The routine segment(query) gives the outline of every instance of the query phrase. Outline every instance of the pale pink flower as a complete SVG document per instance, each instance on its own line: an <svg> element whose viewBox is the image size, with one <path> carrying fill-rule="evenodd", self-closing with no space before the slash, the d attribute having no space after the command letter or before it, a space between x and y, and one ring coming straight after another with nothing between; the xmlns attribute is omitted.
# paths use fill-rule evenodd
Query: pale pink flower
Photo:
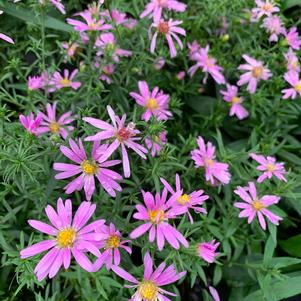
<svg viewBox="0 0 301 301"><path fill-rule="evenodd" d="M164 132L161 132L157 135L153 135L148 138L145 138L145 143L147 147L151 153L151 156L154 157L158 154L163 146L167 143L167 139L166 136L167 132L166 131L162 131Z"/></svg>
<svg viewBox="0 0 301 301"><path fill-rule="evenodd" d="M260 198L257 197L256 185L252 182L248 182L248 187L242 187L238 186L234 193L238 195L244 202L237 202L233 205L238 208L243 209L238 216L241 218L248 217L248 223L250 224L254 219L257 214L260 225L264 231L266 228L266 222L264 216L273 224L278 225L280 220L282 220L282 218L276 215L266 208L270 206L279 202L280 197L272 195L266 195Z"/></svg>
<svg viewBox="0 0 301 301"><path fill-rule="evenodd" d="M210 286L208 287L209 289L209 291L214 301L220 301L220 299L219 295L217 291L214 287Z"/></svg>
<svg viewBox="0 0 301 301"><path fill-rule="evenodd" d="M252 11L253 18L257 19L257 20L264 16L270 17L273 13L278 12L279 12L279 9L274 2L269 0L263 1L259 0L255 0L257 7L253 8Z"/></svg>
<svg viewBox="0 0 301 301"><path fill-rule="evenodd" d="M176 76L178 80L183 80L186 74L186 72L185 71L182 71L178 72Z"/></svg>
<svg viewBox="0 0 301 301"><path fill-rule="evenodd" d="M27 116L21 115L19 117L20 122L27 131L32 134L36 136L38 135L38 129L41 123L42 119L42 115L39 113L38 113L36 118L32 112Z"/></svg>
<svg viewBox="0 0 301 301"><path fill-rule="evenodd" d="M66 14L64 5L61 2L61 0L50 0L50 3L58 9L62 14ZM45 5L48 1L46 0L39 0L40 4Z"/></svg>
<svg viewBox="0 0 301 301"><path fill-rule="evenodd" d="M259 183L263 182L266 178L270 179L274 176L278 178L278 179L282 181L287 182L287 181L284 176L284 175L288 174L287 173L284 167L284 163L277 163L275 158L270 156L265 157L262 155L256 155L255 153L251 153L250 155L252 159L256 161L260 164L257 168L257 170L262 171L262 175L258 177L257 182Z"/></svg>
<svg viewBox="0 0 301 301"><path fill-rule="evenodd" d="M36 90L41 89L43 88L45 84L44 80L42 76L29 76L28 79L28 89L31 90Z"/></svg>
<svg viewBox="0 0 301 301"><path fill-rule="evenodd" d="M131 29L135 27L138 21L132 18L127 18L126 14L121 12L116 9L112 9L110 13L108 10L104 10L106 11L100 13L100 15L106 18L111 22L113 22L117 25L120 25L126 28L127 28Z"/></svg>
<svg viewBox="0 0 301 301"><path fill-rule="evenodd" d="M191 43L188 42L189 54L189 58L190 60L194 60L195 56L194 55L199 52L200 52L201 48L200 44L195 40Z"/></svg>
<svg viewBox="0 0 301 301"><path fill-rule="evenodd" d="M75 55L78 48L79 48L79 44L75 42L74 43L62 42L61 44L64 49L66 49L67 54L67 58L72 58L70 59L74 58Z"/></svg>
<svg viewBox="0 0 301 301"><path fill-rule="evenodd" d="M246 70L247 72L241 75L239 80L237 84L240 86L244 85L244 84L248 83L247 89L251 94L255 93L257 86L257 85L260 80L266 80L271 77L271 73L269 69L265 67L261 61L258 61L254 59L247 55L243 55L243 58L246 60L247 64L243 64L238 67L239 70Z"/></svg>
<svg viewBox="0 0 301 301"><path fill-rule="evenodd" d="M289 72L285 73L284 78L292 87L287 89L283 89L282 92L284 95L283 94L283 99L289 99L287 98L295 99L298 95L301 96L301 81L299 75L299 73L295 71L287 71Z"/></svg>
<svg viewBox="0 0 301 301"><path fill-rule="evenodd" d="M165 61L163 57L159 57L154 63L154 68L157 70L161 70L165 64Z"/></svg>
<svg viewBox="0 0 301 301"><path fill-rule="evenodd" d="M85 138L86 141L109 140L110 138L110 145L103 156L103 159L107 159L119 146L121 147L123 166L124 174L126 178L130 177L130 165L127 151L126 147L131 149L144 159L146 158L147 149L141 145L136 142L142 139L137 135L141 132L135 129L135 125L132 121L125 127L126 113L120 118L116 116L114 112L110 106L107 106L107 110L113 125L101 120L89 117L84 117L83 120L100 129L101 131L96 134L96 135Z"/></svg>
<svg viewBox="0 0 301 301"><path fill-rule="evenodd" d="M178 35L179 34L185 36L186 36L186 33L184 29L180 27L177 26L183 22L181 21L174 21L171 19L167 21L166 21L162 19L158 21L153 23L152 24L149 30L149 36L151 40L150 51L152 53L154 53L156 47L156 43L158 34L164 35L166 39L169 47L170 53L171 58L175 57L177 53L173 39L174 38L181 49L183 49L183 44L180 39ZM151 29L156 27L156 31L152 37L151 35Z"/></svg>
<svg viewBox="0 0 301 301"><path fill-rule="evenodd" d="M214 262L216 257L218 256L219 252L215 252L218 247L220 244L219 242L215 243L215 240L211 240L213 241L200 243L197 246L197 250L198 256L202 258L205 261L209 263L213 263Z"/></svg>
<svg viewBox="0 0 301 301"><path fill-rule="evenodd" d="M281 20L279 16L271 16L266 18L265 18L263 22L262 27L266 28L267 30L270 34L269 41L272 42L277 42L278 40L278 35L283 34L285 33L285 29Z"/></svg>
<svg viewBox="0 0 301 301"><path fill-rule="evenodd" d="M107 270L110 270L113 264L117 267L120 263L120 250L118 249L123 249L130 254L132 251L130 247L126 245L131 241L127 240L122 240L122 237L120 231L116 229L114 224L112 223L108 226L104 225L96 229L96 233L101 237L100 241L97 245L97 247L103 249L100 257L96 261L93 266L93 271L97 271L105 264Z"/></svg>
<svg viewBox="0 0 301 301"><path fill-rule="evenodd" d="M185 207L180 210L174 210L174 203L181 195L181 191L174 194L167 200L167 189L164 189L161 196L157 192L155 197L149 192L142 191L145 206L140 204L135 206L137 211L133 216L137 220L143 221L144 222L131 232L130 237L134 240L149 231L149 240L152 244L157 236L157 245L160 252L164 248L165 240L175 249L179 249L181 243L186 248L188 248L189 244L183 235L169 223L169 219L173 219L187 211Z"/></svg>
<svg viewBox="0 0 301 301"><path fill-rule="evenodd" d="M108 167L114 166L122 162L119 160L114 160L106 161L107 158L103 156L107 149L107 145L100 145L99 141L95 141L89 159L87 156L81 140L79 138L77 145L73 139L69 139L70 148L64 146L60 146L60 150L67 158L76 164L58 163L54 163L53 169L60 172L54 176L55 178L60 180L72 177L79 174L81 174L64 187L65 193L70 194L76 190L79 191L84 189L87 200L90 201L95 189L95 176L103 188L110 196L115 197L116 195L116 191L122 191L121 186L116 182L122 180L122 176L116 172L109 169Z"/></svg>
<svg viewBox="0 0 301 301"><path fill-rule="evenodd" d="M169 106L169 95L164 93L162 90L161 92L157 86L151 92L148 86L145 81L138 81L138 86L140 94L134 92L130 92L130 96L134 98L137 104L145 108L145 112L142 114L141 119L147 121L153 116L158 120L165 120L169 119L173 114L168 110Z"/></svg>
<svg viewBox="0 0 301 301"><path fill-rule="evenodd" d="M113 81L111 76L114 72L115 70L115 66L112 64L108 64L103 67L102 72L99 78L99 79L108 83L109 84L111 84Z"/></svg>
<svg viewBox="0 0 301 301"><path fill-rule="evenodd" d="M301 45L301 40L300 38L296 27L291 27L293 28L290 28L289 32L285 32L284 34L285 40L290 47L295 50L299 50Z"/></svg>
<svg viewBox="0 0 301 301"><path fill-rule="evenodd" d="M177 273L174 265L173 264L165 268L166 266L165 262L163 262L159 265L157 269L153 270L153 261L149 253L147 251L144 257L144 273L143 278L140 282L134 277L123 269L118 266L113 266L112 269L117 275L133 284L134 285L126 285L126 287L135 288L136 291L130 300L133 301L169 301L171 300L164 295L174 296L175 298L177 295L161 288L161 286L168 285L177 281L186 275L186 271L181 272Z"/></svg>
<svg viewBox="0 0 301 301"><path fill-rule="evenodd" d="M297 55L296 54L292 49L293 48L289 48L288 52L285 54L285 58L287 62L287 70L290 71L294 71L299 73L300 71L300 66Z"/></svg>
<svg viewBox="0 0 301 301"><path fill-rule="evenodd" d="M181 186L180 178L178 174L176 174L176 186L175 191L171 186L165 179L161 178L160 179L166 189L173 195L178 194L180 191L180 196L176 199L174 205L173 204L174 210L176 213L179 208L181 212L183 212L183 208L185 208L185 212L188 216L191 224L193 223L193 218L189 211L189 209L193 210L197 213L200 213L207 214L207 212L205 208L201 207L208 198L209 200L209 196L204 194L204 190L200 190L194 191L188 194L187 193L183 193Z"/></svg>
<svg viewBox="0 0 301 301"><path fill-rule="evenodd" d="M230 111L229 115L232 116L236 115L238 119L243 120L241 119L247 118L249 114L247 110L244 108L242 104L244 99L243 98L238 96L238 90L237 86L227 84L227 90L223 90L219 92L223 95L223 99L231 105Z"/></svg>
<svg viewBox="0 0 301 301"><path fill-rule="evenodd" d="M68 87L70 87L75 90L77 90L81 85L82 84L78 81L73 81L74 77L77 75L78 71L78 69L76 69L69 75L69 70L65 69L64 71L64 75L62 76L59 72L55 72L51 78L50 79L49 83L50 89L49 87L48 91L51 92Z"/></svg>
<svg viewBox="0 0 301 301"><path fill-rule="evenodd" d="M144 11L140 14L140 18L143 18L147 16L150 18L153 17L154 22L158 22L161 18L163 9L172 10L176 11L177 12L184 12L186 9L187 5L176 0L150 0L150 1L146 6Z"/></svg>
<svg viewBox="0 0 301 301"><path fill-rule="evenodd" d="M220 183L224 184L228 184L231 178L231 174L228 171L229 165L225 163L220 163L215 160L215 148L210 141L206 145L203 138L200 135L197 139L197 143L199 148L194 150L191 152L192 158L195 161L195 168L204 167L205 171L205 177L206 181L210 181L211 185L215 185Z"/></svg>
<svg viewBox="0 0 301 301"><path fill-rule="evenodd" d="M72 222L72 205L71 200L67 199L64 204L60 197L57 201L57 211L49 204L45 209L46 214L52 226L37 220L29 220L28 223L37 230L50 236L47 240L44 240L26 248L21 251L20 255L22 259L36 255L48 250L50 250L47 254L43 256L34 271L39 281L41 281L46 277L53 278L58 272L61 266L68 270L70 264L72 255L80 266L87 271L92 272L92 264L85 253L89 252L96 256L101 255L95 244L98 239L95 229L105 223L105 220L98 220L86 225L96 209L96 205L89 202L82 202L76 212Z"/></svg>

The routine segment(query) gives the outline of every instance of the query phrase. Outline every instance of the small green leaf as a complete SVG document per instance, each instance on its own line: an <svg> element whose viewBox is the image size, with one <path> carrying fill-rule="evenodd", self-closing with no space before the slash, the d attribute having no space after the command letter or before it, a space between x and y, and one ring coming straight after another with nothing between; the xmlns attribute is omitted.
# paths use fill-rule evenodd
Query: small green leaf
<svg viewBox="0 0 301 301"><path fill-rule="evenodd" d="M301 258L301 234L294 236L286 240L279 241L279 244L282 249L290 255L293 256Z"/></svg>

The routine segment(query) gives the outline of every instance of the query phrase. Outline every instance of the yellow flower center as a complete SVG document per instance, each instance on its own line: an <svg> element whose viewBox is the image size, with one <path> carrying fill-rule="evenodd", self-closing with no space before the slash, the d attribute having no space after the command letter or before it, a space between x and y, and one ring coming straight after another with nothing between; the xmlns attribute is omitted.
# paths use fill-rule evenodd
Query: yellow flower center
<svg viewBox="0 0 301 301"><path fill-rule="evenodd" d="M262 6L262 9L267 12L270 12L268 11L272 10L273 6L271 3L266 3L266 4Z"/></svg>
<svg viewBox="0 0 301 301"><path fill-rule="evenodd" d="M56 240L57 240L57 245L61 248L63 248L72 247L74 242L76 239L77 235L76 231L73 228L69 227L71 228L67 228L58 232Z"/></svg>
<svg viewBox="0 0 301 301"><path fill-rule="evenodd" d="M115 235L110 235L110 236L106 242L107 249L108 248L112 248L110 249L117 248L118 248L120 243L120 239L119 236Z"/></svg>
<svg viewBox="0 0 301 301"><path fill-rule="evenodd" d="M51 122L49 126L49 128L52 134L53 133L58 133L60 129L60 126L58 122Z"/></svg>
<svg viewBox="0 0 301 301"><path fill-rule="evenodd" d="M179 204L184 205L189 202L190 202L191 197L189 195L185 194L184 194L178 198L177 201Z"/></svg>
<svg viewBox="0 0 301 301"><path fill-rule="evenodd" d="M81 167L84 173L90 175L92 175L96 173L97 171L98 166L97 165L95 162L95 161L90 162L89 160L86 160L82 162Z"/></svg>
<svg viewBox="0 0 301 301"><path fill-rule="evenodd" d="M90 23L89 22L88 26L90 30L94 30L97 29L97 24L94 22Z"/></svg>
<svg viewBox="0 0 301 301"><path fill-rule="evenodd" d="M275 170L275 166L272 164L267 164L266 166L268 171L274 171Z"/></svg>
<svg viewBox="0 0 301 301"><path fill-rule="evenodd" d="M261 209L265 207L262 202L258 200L254 200L252 205L253 207L256 211L260 211Z"/></svg>
<svg viewBox="0 0 301 301"><path fill-rule="evenodd" d="M152 111L158 108L158 104L156 99L152 98L149 98L146 105L147 108Z"/></svg>
<svg viewBox="0 0 301 301"><path fill-rule="evenodd" d="M205 159L205 167L209 167L213 165L214 163L215 162L211 159Z"/></svg>
<svg viewBox="0 0 301 301"><path fill-rule="evenodd" d="M298 82L294 87L297 92L301 92L301 82Z"/></svg>
<svg viewBox="0 0 301 301"><path fill-rule="evenodd" d="M235 96L231 99L231 102L234 104L240 103L240 98Z"/></svg>
<svg viewBox="0 0 301 301"><path fill-rule="evenodd" d="M162 210L149 210L148 212L149 218L152 223L157 224L163 221L164 219L164 211Z"/></svg>
<svg viewBox="0 0 301 301"><path fill-rule="evenodd" d="M69 79L65 78L63 78L60 82L63 87L68 87L69 86L71 81Z"/></svg>
<svg viewBox="0 0 301 301"><path fill-rule="evenodd" d="M253 67L252 72L252 76L258 79L259 78L262 76L263 72L263 67L261 66L255 66L257 67Z"/></svg>
<svg viewBox="0 0 301 301"><path fill-rule="evenodd" d="M141 298L146 301L155 301L157 300L158 288L153 281L143 281L139 286L138 291L140 295Z"/></svg>
<svg viewBox="0 0 301 301"><path fill-rule="evenodd" d="M112 43L108 43L106 46L106 50L109 52L115 50L115 45Z"/></svg>
<svg viewBox="0 0 301 301"><path fill-rule="evenodd" d="M298 61L296 60L292 62L291 65L293 69L297 69L299 65Z"/></svg>

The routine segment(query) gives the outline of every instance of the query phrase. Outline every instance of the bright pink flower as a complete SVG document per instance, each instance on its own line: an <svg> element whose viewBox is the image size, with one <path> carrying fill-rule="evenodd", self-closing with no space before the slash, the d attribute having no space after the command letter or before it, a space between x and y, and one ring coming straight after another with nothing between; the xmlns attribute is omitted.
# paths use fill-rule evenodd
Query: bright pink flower
<svg viewBox="0 0 301 301"><path fill-rule="evenodd" d="M287 62L287 70L290 71L294 71L299 73L300 71L300 66L297 55L295 53L292 49L293 48L289 48L288 52L285 54L285 58Z"/></svg>
<svg viewBox="0 0 301 301"><path fill-rule="evenodd" d="M264 216L273 224L278 225L280 220L282 220L282 218L274 214L266 208L279 202L280 197L272 195L266 195L260 198L257 197L256 185L252 182L248 182L248 187L242 187L238 186L234 193L238 195L246 203L240 202L234 203L234 206L238 208L243 209L238 216L241 218L248 217L248 223L250 224L254 219L257 214L260 224L263 230L267 229L266 228L266 222Z"/></svg>
<svg viewBox="0 0 301 301"><path fill-rule="evenodd" d="M88 202L82 202L75 214L72 223L72 205L71 200L67 199L64 204L60 197L57 202L57 212L53 207L49 205L45 208L46 215L53 226L37 220L28 220L30 226L41 232L51 236L51 239L44 240L22 250L20 253L21 258L27 258L41 253L50 249L50 250L39 262L34 271L39 281L41 281L46 277L53 278L57 273L62 265L67 269L69 268L72 254L79 265L84 269L91 272L92 270L92 264L85 253L89 252L96 256L100 256L100 253L95 244L98 239L97 234L95 234L95 228L99 227L106 221L102 220L98 220L86 225L87 222L93 214L97 206Z"/></svg>
<svg viewBox="0 0 301 301"><path fill-rule="evenodd" d="M174 194L167 201L167 189L164 189L161 197L159 193L156 193L155 197L149 192L142 191L145 206L140 204L135 206L137 211L133 216L135 219L143 221L145 222L130 233L130 237L134 239L138 238L148 231L149 231L149 240L152 244L157 236L157 246L160 251L164 248L165 240L175 249L179 249L181 244L187 249L189 245L185 237L181 233L168 223L169 219L173 219L182 214L187 210L184 206L180 211L179 209L175 210L173 206L175 202L181 195L181 191Z"/></svg>
<svg viewBox="0 0 301 301"><path fill-rule="evenodd" d="M157 86L151 92L148 86L145 81L138 81L138 86L140 94L134 92L130 92L130 96L134 98L137 104L145 108L145 112L142 114L141 119L147 121L153 116L158 120L166 120L173 115L168 109L169 105L169 95L164 93L162 90L161 92Z"/></svg>
<svg viewBox="0 0 301 301"><path fill-rule="evenodd" d="M110 13L108 10L104 10L106 11L100 13L100 15L108 19L110 21L108 22L113 22L117 25L120 25L127 28L131 29L135 27L138 21L132 18L127 18L125 13L123 13L119 11L116 9L112 9Z"/></svg>
<svg viewBox="0 0 301 301"><path fill-rule="evenodd" d="M205 177L206 181L210 181L211 185L215 185L220 183L224 184L228 184L231 178L231 174L228 171L229 165L225 163L220 163L215 160L215 148L210 141L206 145L203 138L200 135L197 139L197 143L200 149L196 149L191 152L192 158L194 160L196 168L201 167L205 167Z"/></svg>
<svg viewBox="0 0 301 301"><path fill-rule="evenodd" d="M161 70L165 64L165 61L163 57L159 57L154 63L154 68L157 70Z"/></svg>
<svg viewBox="0 0 301 301"><path fill-rule="evenodd" d="M35 118L33 113L31 113L27 116L21 115L19 117L20 122L27 131L32 134L37 136L38 134L38 129L41 123L42 119L42 115L39 113L38 113L36 118Z"/></svg>
<svg viewBox="0 0 301 301"><path fill-rule="evenodd" d="M111 84L113 81L110 75L112 75L113 74L115 70L115 66L112 64L108 64L103 67L102 72L99 78L100 80L105 81L109 84Z"/></svg>
<svg viewBox="0 0 301 301"><path fill-rule="evenodd" d="M64 78L59 72L55 72L49 82L50 89L49 87L48 91L51 92L64 88L69 87L76 90L81 86L81 83L77 81L72 81L78 72L78 69L75 69L71 74L69 78L69 70L65 69L64 72Z"/></svg>
<svg viewBox="0 0 301 301"><path fill-rule="evenodd" d="M156 47L156 43L158 34L162 34L166 39L169 47L170 53L171 58L175 57L177 53L173 39L174 38L181 49L183 49L183 45L178 35L179 34L185 36L186 36L186 32L183 28L176 26L181 24L183 22L181 21L174 21L171 19L167 21L166 21L162 19L158 21L153 23L152 24L149 30L149 36L151 40L150 51L152 53L154 53ZM153 27L157 29L156 30L155 34L151 37L151 30Z"/></svg>
<svg viewBox="0 0 301 301"><path fill-rule="evenodd" d="M293 28L290 28L289 32L285 32L284 35L285 39L288 44L292 49L299 50L301 45L301 41L296 27L291 27Z"/></svg>
<svg viewBox="0 0 301 301"><path fill-rule="evenodd" d="M62 145L59 150L68 158L77 164L58 163L54 163L53 169L60 172L54 177L57 179L65 179L79 174L81 174L64 187L64 189L67 194L84 189L87 200L90 201L95 189L95 176L103 188L107 193L113 197L117 196L115 191L120 191L122 190L121 186L117 183L117 180L122 180L122 176L114 171L107 168L119 164L121 160L116 160L106 161L103 155L107 150L107 145L101 145L100 147L99 141L94 141L90 159L87 156L81 140L79 138L77 145L73 139L69 139L70 148Z"/></svg>
<svg viewBox="0 0 301 301"><path fill-rule="evenodd" d="M167 132L165 130L157 135L154 135L148 138L145 138L145 143L147 147L151 152L151 156L154 157L155 157L157 153L159 153L161 149L167 142L167 140L166 136Z"/></svg>
<svg viewBox="0 0 301 301"><path fill-rule="evenodd" d="M63 48L67 50L67 58L72 58L70 59L74 58L75 55L78 48L79 48L79 44L75 42L75 43L62 42L61 44Z"/></svg>
<svg viewBox="0 0 301 301"><path fill-rule="evenodd" d="M0 33L0 39L1 39L9 43L14 44L14 43L13 39L6 35L2 33Z"/></svg>
<svg viewBox="0 0 301 301"><path fill-rule="evenodd" d="M240 86L244 85L244 84L248 83L247 89L251 94L255 93L257 87L257 83L261 80L266 80L271 77L272 74L271 74L270 70L265 67L261 61L258 61L254 59L247 55L243 55L243 57L246 61L249 64L243 64L238 67L239 70L247 70L247 72L241 75L239 80L237 84Z"/></svg>
<svg viewBox="0 0 301 301"><path fill-rule="evenodd" d="M197 42L196 42L190 46L190 59L196 61L196 64L189 68L188 72L191 77L193 76L198 69L202 69L202 71L206 73L206 75L202 83L206 83L208 74L210 74L213 78L218 84L223 84L225 83L225 79L222 73L220 72L224 69L216 64L216 59L210 56L209 55L209 50L210 48L208 44L205 48L199 48L199 50L197 50L197 46L198 46Z"/></svg>
<svg viewBox="0 0 301 301"><path fill-rule="evenodd" d="M176 174L176 187L175 192L173 189L170 185L165 179L161 178L160 179L166 189L173 195L178 194L180 191L180 196L176 199L174 204L173 206L175 213L179 208L181 212L183 212L183 208L185 208L185 212L188 216L191 223L192 224L193 223L193 219L191 213L190 215L189 209L193 210L197 213L201 213L205 214L207 213L206 209L205 209L201 207L204 203L209 197L208 195L204 195L204 190L200 190L194 191L189 194L185 193L183 193L181 186L180 178L178 174Z"/></svg>
<svg viewBox="0 0 301 301"><path fill-rule="evenodd" d="M207 242L199 243L197 247L198 256L202 258L204 260L209 263L213 263L215 261L215 257L218 256L219 252L215 252L219 245L220 245L219 241L218 243L215 243L215 240L211 240L213 241Z"/></svg>
<svg viewBox="0 0 301 301"><path fill-rule="evenodd" d="M226 102L230 103L231 107L229 115L231 116L236 115L238 119L243 120L241 119L247 118L249 114L247 110L242 106L243 101L243 97L239 97L238 94L238 90L237 86L227 84L227 90L224 90L220 91L223 96L223 98Z"/></svg>
<svg viewBox="0 0 301 301"><path fill-rule="evenodd" d="M250 155L252 159L256 161L260 164L256 169L263 172L261 176L257 179L258 184L259 183L263 182L266 178L271 179L273 175L282 181L287 182L287 181L284 176L284 175L288 174L287 173L284 167L284 163L277 163L275 158L270 156L266 157L265 157L261 155L256 155L255 153L251 153Z"/></svg>
<svg viewBox="0 0 301 301"><path fill-rule="evenodd" d="M220 299L219 295L217 291L214 287L210 286L208 287L209 289L209 291L214 301L220 301Z"/></svg>
<svg viewBox="0 0 301 301"><path fill-rule="evenodd" d="M64 139L66 139L68 135L68 131L73 131L74 127L69 125L71 123L74 121L74 117L70 115L73 113L71 111L64 113L57 121L56 114L56 108L57 102L54 102L53 107L50 103L46 105L47 115L40 113L42 116L43 122L42 120L41 125L37 130L37 132L40 136L40 134L50 132L50 133L55 135L59 135Z"/></svg>
<svg viewBox="0 0 301 301"><path fill-rule="evenodd" d="M274 2L269 0L263 1L259 0L255 0L257 7L252 9L252 13L253 17L254 18L258 20L259 19L263 16L267 16L268 17L272 16L273 13L278 12L279 12L279 8L273 3Z"/></svg>
<svg viewBox="0 0 301 301"><path fill-rule="evenodd" d="M179 12L183 12L187 9L186 8L187 5L176 0L150 0L150 1L146 6L144 11L140 14L140 18L143 18L147 16L150 18L153 17L154 22L158 22L161 19L162 15L162 11L163 9L172 10Z"/></svg>
<svg viewBox="0 0 301 301"><path fill-rule="evenodd" d="M147 252L144 257L144 274L143 278L140 282L134 277L123 269L117 266L113 266L112 268L115 273L122 278L134 284L135 285L128 285L125 287L136 288L136 292L135 293L130 300L135 301L171 301L165 295L173 296L177 296L176 294L169 292L161 288L161 286L168 285L177 281L186 275L186 271L181 272L177 274L175 267L173 264L169 266L165 269L166 265L165 262L161 263L155 271L153 269L153 261L149 253Z"/></svg>
<svg viewBox="0 0 301 301"><path fill-rule="evenodd" d="M96 229L96 233L101 237L101 239L97 246L103 249L101 256L97 259L93 266L93 271L97 271L105 264L107 270L110 270L113 264L117 267L120 263L120 253L119 248L123 249L130 254L132 251L130 247L125 245L131 241L127 240L122 240L121 233L116 229L114 224L110 223L109 226L104 225Z"/></svg>
<svg viewBox="0 0 301 301"><path fill-rule="evenodd" d="M101 120L89 117L84 117L83 120L100 129L101 131L96 134L96 135L85 138L85 141L96 141L112 139L110 145L105 152L103 156L103 160L107 159L120 145L121 148L124 174L126 178L130 177L130 165L128 155L126 148L127 147L131 149L144 159L146 158L147 149L141 145L135 142L141 140L141 137L136 136L140 133L135 127L135 123L131 122L125 127L126 113L120 118L116 116L114 112L110 106L107 106L107 110L113 125Z"/></svg>
<svg viewBox="0 0 301 301"><path fill-rule="evenodd" d="M287 71L289 72L285 73L284 78L292 87L293 88L283 89L282 92L284 95L283 94L283 99L287 99L290 98L294 99L298 96L297 95L301 96L301 81L299 75L299 73L295 71Z"/></svg>
<svg viewBox="0 0 301 301"><path fill-rule="evenodd" d="M44 80L42 76L29 76L28 79L28 89L31 90L37 90L43 88L45 83L44 84Z"/></svg>
<svg viewBox="0 0 301 301"><path fill-rule="evenodd" d="M281 20L280 17L276 16L272 16L265 18L263 22L262 27L266 28L267 30L270 34L269 41L272 42L277 42L278 40L278 35L283 34L285 33L285 29Z"/></svg>

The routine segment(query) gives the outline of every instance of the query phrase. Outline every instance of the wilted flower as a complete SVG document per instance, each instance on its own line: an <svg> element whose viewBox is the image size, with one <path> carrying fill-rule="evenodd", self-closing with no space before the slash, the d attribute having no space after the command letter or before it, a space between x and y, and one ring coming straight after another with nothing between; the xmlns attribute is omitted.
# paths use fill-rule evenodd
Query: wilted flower
<svg viewBox="0 0 301 301"><path fill-rule="evenodd" d="M292 49L299 50L301 45L301 41L296 27L291 27L293 28L290 28L289 32L285 32L284 34L285 40L287 43Z"/></svg>
<svg viewBox="0 0 301 301"><path fill-rule="evenodd" d="M262 27L266 28L267 30L270 34L269 41L273 42L277 42L278 40L278 35L285 33L285 28L283 27L283 23L280 18L281 17L275 16L271 16L264 19Z"/></svg>
<svg viewBox="0 0 301 301"><path fill-rule="evenodd" d="M215 240L211 240L213 241L200 243L197 246L197 250L198 256L202 258L204 260L209 263L213 263L215 261L215 257L218 256L219 252L215 252L218 247L220 243L215 243Z"/></svg>
<svg viewBox="0 0 301 301"><path fill-rule="evenodd" d="M42 115L39 113L38 113L36 118L32 112L27 116L21 115L19 117L20 122L27 131L32 134L37 136L38 134L38 129L41 123L42 119Z"/></svg>
<svg viewBox="0 0 301 301"><path fill-rule="evenodd" d="M69 87L76 90L81 86L81 83L78 81L72 81L78 72L78 69L73 70L69 78L69 70L65 69L64 72L64 76L62 76L59 72L55 72L51 78L49 82L50 89L49 87L48 91L51 92L64 88Z"/></svg>
<svg viewBox="0 0 301 301"><path fill-rule="evenodd" d="M166 136L167 132L165 131L163 131L156 135L152 135L151 137L147 138L145 138L145 143L148 149L150 150L151 154L152 157L156 156L156 154L160 152L161 148L167 143L167 139Z"/></svg>
<svg viewBox="0 0 301 301"><path fill-rule="evenodd" d="M283 94L283 99L287 99L290 98L294 99L298 96L297 95L301 96L301 81L299 77L299 73L295 71L287 71L289 72L285 73L284 78L292 87L293 88L283 89L282 92L284 95Z"/></svg>
<svg viewBox="0 0 301 301"><path fill-rule="evenodd" d="M290 71L294 71L299 73L300 71L300 66L297 55L295 53L292 49L293 48L289 48L288 52L285 54L285 58L287 62L287 70Z"/></svg>

